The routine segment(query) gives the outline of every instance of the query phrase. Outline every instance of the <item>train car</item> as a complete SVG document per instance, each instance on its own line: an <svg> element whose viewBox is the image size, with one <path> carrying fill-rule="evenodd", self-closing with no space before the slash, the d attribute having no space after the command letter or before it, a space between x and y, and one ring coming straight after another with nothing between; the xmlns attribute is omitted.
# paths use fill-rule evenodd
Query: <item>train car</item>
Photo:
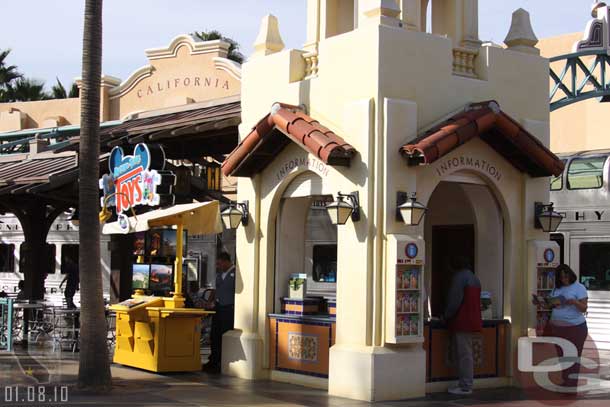
<svg viewBox="0 0 610 407"><path fill-rule="evenodd" d="M589 295L589 304L587 318L590 335L598 349L610 350L610 192L609 188L610 162L610 150L595 150L559 155L566 165L564 172L559 176L552 179L550 185L550 195L557 211L563 214L564 218L557 232L550 237L560 245L562 262L569 264L579 277L579 281L587 287Z"/></svg>
<svg viewBox="0 0 610 407"><path fill-rule="evenodd" d="M64 301L63 293L65 286L59 287L66 274L65 265L69 257L78 264L78 227L68 220L68 214L62 214L55 221L50 228L47 238L47 242L50 246L51 252L49 270L51 270L45 281L45 300L56 305L62 305ZM24 238L18 219L13 214L0 215L0 290L14 296L18 291L18 281L24 279L20 269L21 250ZM104 296L109 299L110 263L110 252L108 248L109 237L101 235L101 244L102 270ZM74 299L77 305L81 302L78 290Z"/></svg>

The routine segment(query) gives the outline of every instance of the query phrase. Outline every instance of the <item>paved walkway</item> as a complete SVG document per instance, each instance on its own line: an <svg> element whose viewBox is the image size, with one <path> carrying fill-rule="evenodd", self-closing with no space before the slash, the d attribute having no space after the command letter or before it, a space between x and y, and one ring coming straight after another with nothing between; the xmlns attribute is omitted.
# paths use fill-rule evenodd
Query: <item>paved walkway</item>
<svg viewBox="0 0 610 407"><path fill-rule="evenodd" d="M93 396L81 393L74 388L78 367L77 353L51 353L47 351L26 351L18 349L14 353L0 352L0 382L4 388L4 394L0 395L0 406L90 406L94 405L120 407L127 406L312 406L366 406L370 403L329 396L325 391L269 381L248 381L220 375L209 375L204 373L156 374L117 365L112 366L114 388L110 394L103 396ZM536 402L529 400L530 396L516 389L481 390L468 397L457 397L446 394L432 394L424 399L376 403L380 406L413 406L420 407L453 406L532 406L541 405L608 406L610 402L610 387L608 393L600 392L575 399L567 398ZM28 402L28 386L44 386L46 400L62 393L61 386L67 386L68 401ZM22 402L15 401L15 388L19 389ZM6 398L13 395L13 402ZM36 387L35 392L43 391Z"/></svg>

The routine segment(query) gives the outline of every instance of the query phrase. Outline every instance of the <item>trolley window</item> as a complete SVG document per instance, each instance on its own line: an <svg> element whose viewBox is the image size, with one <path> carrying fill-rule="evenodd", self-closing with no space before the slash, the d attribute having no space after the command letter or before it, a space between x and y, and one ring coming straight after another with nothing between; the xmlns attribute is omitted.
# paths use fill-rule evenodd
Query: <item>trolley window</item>
<svg viewBox="0 0 610 407"><path fill-rule="evenodd" d="M0 272L15 272L15 257L14 252L15 248L14 244L0 244Z"/></svg>
<svg viewBox="0 0 610 407"><path fill-rule="evenodd" d="M602 242L593 242L591 243L581 243L579 250L580 263L579 267L580 273L580 282L590 290L610 290L610 243Z"/></svg>
<svg viewBox="0 0 610 407"><path fill-rule="evenodd" d="M60 267L61 271L61 274L67 274L71 263L78 267L79 261L79 244L63 244L61 247L61 263Z"/></svg>
<svg viewBox="0 0 610 407"><path fill-rule="evenodd" d="M44 274L54 274L56 269L56 245L47 243L44 250L42 254L45 258L42 265ZM23 273L25 269L26 245L25 243L21 243L19 249L20 253L19 258L19 264L20 272Z"/></svg>
<svg viewBox="0 0 610 407"><path fill-rule="evenodd" d="M568 189L594 189L601 188L603 184L603 169L606 157L600 157L578 158L572 160L568 168L567 177L567 185Z"/></svg>
<svg viewBox="0 0 610 407"><path fill-rule="evenodd" d="M553 191L557 191L563 189L563 176L564 172L562 172L559 176L553 177L551 178L550 185L550 190ZM565 166L567 160L562 160Z"/></svg>

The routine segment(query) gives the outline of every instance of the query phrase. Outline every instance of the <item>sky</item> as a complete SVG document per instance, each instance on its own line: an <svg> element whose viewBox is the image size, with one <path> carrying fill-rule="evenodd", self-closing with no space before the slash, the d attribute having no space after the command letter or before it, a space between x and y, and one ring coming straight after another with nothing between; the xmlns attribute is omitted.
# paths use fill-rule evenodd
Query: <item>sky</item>
<svg viewBox="0 0 610 407"><path fill-rule="evenodd" d="M252 45L257 35L262 17L270 13L278 17L281 35L287 48L300 48L305 41L305 20L306 0L104 0L103 73L125 80L135 70L148 63L143 50L165 46L177 35L194 31L217 30L239 42L246 57L252 52ZM0 0L3 19L0 29L0 49L13 49L6 62L18 66L25 76L45 81L48 89L59 78L66 87L80 75L84 0ZM479 28L481 40L502 43L510 27L511 13L521 7L530 12L535 33L540 38L582 31L590 17L591 0L479 0Z"/></svg>

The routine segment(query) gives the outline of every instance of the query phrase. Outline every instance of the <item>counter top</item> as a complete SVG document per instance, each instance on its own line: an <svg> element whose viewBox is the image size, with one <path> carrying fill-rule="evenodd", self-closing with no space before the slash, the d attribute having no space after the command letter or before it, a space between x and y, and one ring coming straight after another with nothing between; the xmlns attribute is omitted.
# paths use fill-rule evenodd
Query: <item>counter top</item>
<svg viewBox="0 0 610 407"><path fill-rule="evenodd" d="M307 322L336 322L336 317L326 314L302 315L280 314L268 314L268 317L272 318L281 319L285 319L302 321Z"/></svg>
<svg viewBox="0 0 610 407"><path fill-rule="evenodd" d="M509 320L505 319L484 319L483 322L483 327L492 327L503 324L510 324ZM437 329L447 329L447 324L443 321L436 319L428 320L424 322L425 325Z"/></svg>

